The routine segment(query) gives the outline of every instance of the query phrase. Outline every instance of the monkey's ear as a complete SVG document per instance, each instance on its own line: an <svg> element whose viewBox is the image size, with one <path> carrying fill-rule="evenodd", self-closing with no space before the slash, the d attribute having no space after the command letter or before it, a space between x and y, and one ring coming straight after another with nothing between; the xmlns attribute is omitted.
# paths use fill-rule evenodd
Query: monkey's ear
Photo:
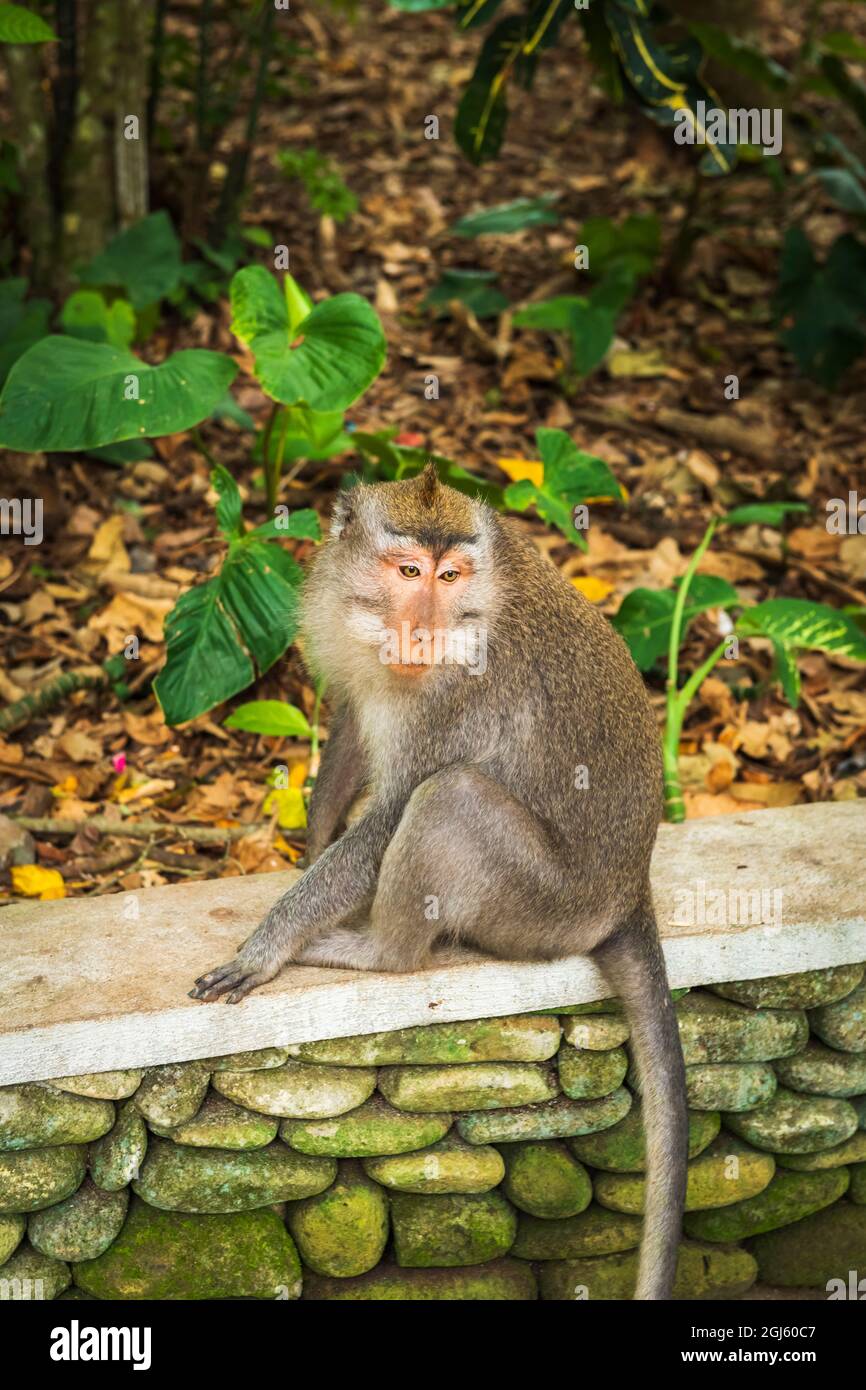
<svg viewBox="0 0 866 1390"><path fill-rule="evenodd" d="M350 523L352 518L354 499L353 495L354 489L344 489L339 492L334 504L331 521L330 532L330 537L336 539L341 537Z"/></svg>
<svg viewBox="0 0 866 1390"><path fill-rule="evenodd" d="M419 499L423 506L432 506L439 486L439 478L434 464L431 459L417 478L419 489Z"/></svg>

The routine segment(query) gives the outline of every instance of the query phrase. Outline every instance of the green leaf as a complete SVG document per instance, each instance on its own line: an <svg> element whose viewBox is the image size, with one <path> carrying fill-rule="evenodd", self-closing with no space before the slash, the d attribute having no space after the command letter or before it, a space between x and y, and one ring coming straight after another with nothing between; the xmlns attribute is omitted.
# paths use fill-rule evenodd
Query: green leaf
<svg viewBox="0 0 866 1390"><path fill-rule="evenodd" d="M18 5L3 3L0 7L0 43L27 44L56 41L57 36L47 23L38 15Z"/></svg>
<svg viewBox="0 0 866 1390"><path fill-rule="evenodd" d="M688 24L689 30L699 41L704 52L734 70L774 91L783 92L791 85L792 75L788 70L745 41L715 25L697 22Z"/></svg>
<svg viewBox="0 0 866 1390"><path fill-rule="evenodd" d="M269 459L274 460L281 453L284 461L301 458L316 460L326 459L347 451L352 448L352 437L343 431L344 411L317 412L304 405L285 407L271 433L268 446ZM254 452L258 458L264 456L264 437L260 434Z"/></svg>
<svg viewBox="0 0 866 1390"><path fill-rule="evenodd" d="M222 354L196 349L180 351L158 366L151 366L129 353L106 345L53 334L36 343L14 364L0 398L0 446L25 451L68 451L87 450L140 436L154 437L183 431L208 418L238 371L233 361Z"/></svg>
<svg viewBox="0 0 866 1390"><path fill-rule="evenodd" d="M668 650L677 593L677 589L659 590L638 588L629 592L611 621L627 643L636 664L641 671L648 671ZM681 633L683 637L691 622L701 613L712 608L726 608L739 602L739 597L735 588L722 578L710 575L694 574L685 603Z"/></svg>
<svg viewBox="0 0 866 1390"><path fill-rule="evenodd" d="M95 458L115 466L124 467L130 464L152 459L154 450L149 440L138 438L111 445L86 450L88 457Z"/></svg>
<svg viewBox="0 0 866 1390"><path fill-rule="evenodd" d="M560 296L538 304L532 305L514 315L514 326L568 332L571 343L573 368L581 375L588 375L603 359L613 339L618 311L583 296Z"/></svg>
<svg viewBox="0 0 866 1390"><path fill-rule="evenodd" d="M732 510L719 520L722 525L748 525L754 523L778 528L786 515L807 513L810 509L807 503L783 502L776 502L745 504Z"/></svg>
<svg viewBox="0 0 866 1390"><path fill-rule="evenodd" d="M317 412L344 410L366 390L384 366L386 344L379 318L365 299L353 293L340 294L314 307L298 324L292 327L286 296L280 294L277 284L261 266L238 270L231 283L232 331L254 352L256 375L263 389L274 399L288 405L304 403ZM293 312L297 312L297 299L292 291Z"/></svg>
<svg viewBox="0 0 866 1390"><path fill-rule="evenodd" d="M453 234L464 237L476 237L489 234L509 234L532 226L557 224L559 218L553 207L554 197L547 195L536 199L519 199L492 207L460 218L451 228Z"/></svg>
<svg viewBox="0 0 866 1390"><path fill-rule="evenodd" d="M834 202L844 210L859 215L866 215L866 190L860 182L849 169L822 169L817 171L817 176Z"/></svg>
<svg viewBox="0 0 866 1390"><path fill-rule="evenodd" d="M123 288L134 307L138 310L156 302L176 290L182 279L181 247L168 214L164 210L149 215L114 237L105 250L80 272L79 277L83 284Z"/></svg>
<svg viewBox="0 0 866 1390"><path fill-rule="evenodd" d="M225 727L266 735L282 737L311 737L312 731L303 712L290 704L275 700L249 702L237 707L224 722Z"/></svg>
<svg viewBox="0 0 866 1390"><path fill-rule="evenodd" d="M28 282L24 278L0 281L0 387L14 364L33 344L48 335L52 305L48 299L24 300Z"/></svg>
<svg viewBox="0 0 866 1390"><path fill-rule="evenodd" d="M239 489L232 475L222 465L218 465L211 471L210 482L218 494L218 500L215 511L217 523L225 538L229 541L243 536L242 505Z"/></svg>
<svg viewBox="0 0 866 1390"><path fill-rule="evenodd" d="M589 253L589 270L594 277L603 277L615 270L628 269L634 278L650 273L658 257L661 241L661 226L658 216L649 215L631 215L619 224L606 217L592 217L584 222L576 239L578 244L587 246Z"/></svg>
<svg viewBox="0 0 866 1390"><path fill-rule="evenodd" d="M491 317L497 315L509 305L509 299L492 283L496 278L496 272L473 269L448 268L444 270L439 281L428 293L423 302L423 307L447 306L453 299L460 301L473 311L478 318Z"/></svg>
<svg viewBox="0 0 866 1390"><path fill-rule="evenodd" d="M391 441L398 430L394 428L373 433L355 431L351 436L353 444L363 456L375 465L376 476L389 480L412 477L422 470L428 462L433 462L441 479L448 485L468 495L480 498L495 507L501 507L503 494L502 488L470 472L448 457L419 448L395 444Z"/></svg>
<svg viewBox="0 0 866 1390"><path fill-rule="evenodd" d="M777 316L786 325L780 335L782 341L793 354L802 370L826 387L832 387L847 368L866 348L866 247L850 234L844 234L835 241L823 265L818 264L802 227L792 226L786 234L780 267L780 280L774 303Z"/></svg>
<svg viewBox="0 0 866 1390"><path fill-rule="evenodd" d="M837 30L826 33L819 38L818 45L821 50L842 57L846 57L861 63L866 61L866 45L846 31Z"/></svg>
<svg viewBox="0 0 866 1390"><path fill-rule="evenodd" d="M542 519L555 526L570 540L581 548L586 550L586 541L573 524L573 510L576 505L598 500L622 500L623 492L609 468L603 460L582 451L563 430L542 428L536 431L536 440L544 468L542 485L538 485L527 479L513 483L505 490L505 503L510 509L522 511L532 504Z"/></svg>
<svg viewBox="0 0 866 1390"><path fill-rule="evenodd" d="M135 334L136 316L132 305L124 299L116 299L109 305L97 291L81 290L72 294L66 301L61 312L61 322L67 334L90 341L104 342L121 349L128 348Z"/></svg>
<svg viewBox="0 0 866 1390"><path fill-rule="evenodd" d="M249 532L249 536L264 539L294 538L299 539L309 539L317 542L321 540L321 530L318 516L315 510L307 508L290 513L280 511L266 522Z"/></svg>
<svg viewBox="0 0 866 1390"><path fill-rule="evenodd" d="M786 697L794 707L799 702L799 677L793 655L800 650L818 650L846 656L855 661L866 662L866 634L853 618L827 605L799 599L775 598L745 609L736 623L735 632L742 637L758 636L769 638L773 644L776 656L775 673L782 683Z"/></svg>
<svg viewBox="0 0 866 1390"><path fill-rule="evenodd" d="M168 725L182 724L238 693L272 666L292 642L297 626L298 593L303 573L294 558L279 546L247 536L231 545L220 574L182 595L165 621L166 663L153 685Z"/></svg>

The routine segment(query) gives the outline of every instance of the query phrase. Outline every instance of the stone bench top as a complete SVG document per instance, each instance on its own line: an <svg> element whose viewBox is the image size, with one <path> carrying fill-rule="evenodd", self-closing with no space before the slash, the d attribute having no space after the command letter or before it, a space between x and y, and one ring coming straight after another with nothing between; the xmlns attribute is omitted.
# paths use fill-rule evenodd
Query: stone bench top
<svg viewBox="0 0 866 1390"><path fill-rule="evenodd" d="M0 911L0 1084L193 1059L259 1047L400 1028L441 1021L504 1015L599 999L608 992L600 975L587 960L576 958L541 964L485 962L400 976L305 967L292 967L237 1006L197 1003L186 997L195 976L229 958L298 871L182 884L100 897L14 905ZM866 960L866 811L860 802L844 802L738 814L661 826L652 870L656 905L672 988L783 974Z"/></svg>

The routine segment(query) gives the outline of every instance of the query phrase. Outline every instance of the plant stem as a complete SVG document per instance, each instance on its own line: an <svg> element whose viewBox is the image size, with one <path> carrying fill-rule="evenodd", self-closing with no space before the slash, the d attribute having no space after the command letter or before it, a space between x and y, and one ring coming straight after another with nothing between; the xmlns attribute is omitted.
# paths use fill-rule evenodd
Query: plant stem
<svg viewBox="0 0 866 1390"><path fill-rule="evenodd" d="M663 755L665 814L667 820L679 823L686 817L678 766L679 741L686 708L694 693L706 673L703 666L687 682L682 692L678 692L678 659L686 602L691 583L698 566L711 541L718 523L717 519L712 519L693 555L678 588L672 618L668 651L668 673L666 685L666 716L663 740ZM711 669L725 648L723 642L706 669ZM693 684L696 675L701 677L697 685Z"/></svg>
<svg viewBox="0 0 866 1390"><path fill-rule="evenodd" d="M273 421L273 417L266 428L265 453L265 474L268 511L273 515L277 504L289 418L288 409L284 408L280 412L280 432L273 460L269 456L269 451ZM281 408L275 405L275 412Z"/></svg>

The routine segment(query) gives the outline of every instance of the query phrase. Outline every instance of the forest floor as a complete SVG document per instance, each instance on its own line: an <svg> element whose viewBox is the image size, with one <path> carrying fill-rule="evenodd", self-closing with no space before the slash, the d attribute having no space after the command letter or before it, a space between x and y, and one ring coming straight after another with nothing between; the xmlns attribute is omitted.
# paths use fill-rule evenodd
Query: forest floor
<svg viewBox="0 0 866 1390"><path fill-rule="evenodd" d="M507 482L498 460L535 460L537 427L557 426L607 462L628 492L628 504L593 508L586 554L530 515L521 521L557 566L609 615L634 586L668 587L681 575L710 518L743 501L793 498L811 508L782 532L755 526L721 532L700 567L735 584L746 603L777 595L866 607L866 535L829 533L826 503L866 484L866 365L853 368L835 395L805 381L779 343L771 307L784 224L769 181L752 173L702 183L689 262L677 254L677 239L694 187L694 155L595 90L576 36L546 58L533 91L517 98L501 157L476 171L465 161L450 135L454 109L477 50L478 34L456 35L447 16L398 14L382 6L353 26L316 9L307 14L294 103L262 118L244 219L290 247L292 274L317 298L349 288L373 300L390 346L387 367L350 416L357 429L398 428L405 441L454 458L481 477ZM124 471L74 456L22 461L45 496L46 538L38 553L11 545L0 554L0 702L11 703L65 671L98 665L136 632L142 641L130 698L120 701L107 689L83 690L0 738L0 815L35 817L36 874L13 885L9 870L0 871L0 899L129 890L194 877L269 871L292 863L303 850L303 830L265 813L266 776L281 761L302 781L310 747L223 728L225 705L181 728L167 728L148 682L165 659L161 624L178 595L219 563L208 470L218 460L242 483L249 520L264 520L264 497L253 481L250 433L213 421L198 432L155 441L153 460ZM753 641L705 683L687 722L682 749L688 813L697 816L866 794L866 670L816 652L800 656L803 697L794 711L772 681L769 643ZM571 259L585 218L657 215L664 245L660 263L621 318L613 354L576 392L562 394L557 344L548 335L465 314L437 317L421 303L446 266L490 269L511 303L579 291ZM341 225L320 217L273 165L276 150L314 146L337 161L359 209ZM170 311L145 351L154 361L176 347L203 346L237 353L226 297L187 318ZM457 218L486 206L546 194L555 199L556 224L467 241L450 230ZM282 488L282 501L326 512L352 457L306 466ZM240 699L282 698L312 712L313 690L294 651ZM827 246L845 225L812 183L804 183L795 208L817 245ZM693 670L720 639L717 613L695 620L683 651L682 670ZM268 401L243 374L233 388L238 404L263 423ZM782 55L798 38L781 21L772 30ZM664 674L647 677L662 719ZM429 114L440 117L440 139L422 138ZM424 399L428 374L439 377L440 399ZM76 823L75 834L45 827L45 819ZM724 382L734 373L740 399L726 400ZM230 832L253 822L257 832L233 839ZM169 167L162 204L172 206ZM142 820L165 828L142 833Z"/></svg>

